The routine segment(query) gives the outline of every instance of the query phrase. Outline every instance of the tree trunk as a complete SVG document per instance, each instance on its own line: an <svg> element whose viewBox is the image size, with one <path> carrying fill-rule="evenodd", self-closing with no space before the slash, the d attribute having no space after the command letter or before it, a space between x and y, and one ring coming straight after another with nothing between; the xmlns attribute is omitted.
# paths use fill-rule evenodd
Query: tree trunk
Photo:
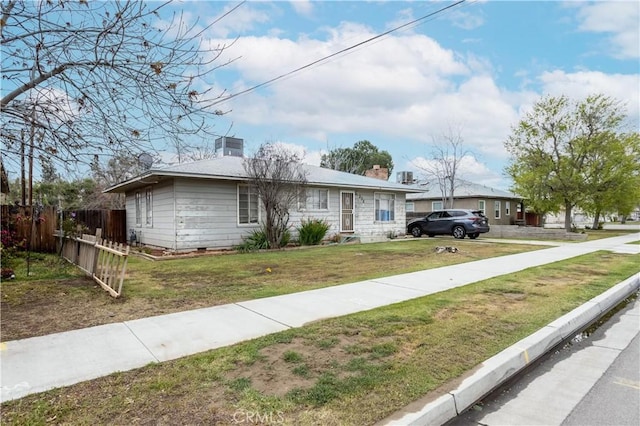
<svg viewBox="0 0 640 426"><path fill-rule="evenodd" d="M599 229L599 224L600 212L599 210L595 213L592 229L595 230Z"/></svg>
<svg viewBox="0 0 640 426"><path fill-rule="evenodd" d="M565 229L568 233L572 231L572 206L570 202L565 202Z"/></svg>

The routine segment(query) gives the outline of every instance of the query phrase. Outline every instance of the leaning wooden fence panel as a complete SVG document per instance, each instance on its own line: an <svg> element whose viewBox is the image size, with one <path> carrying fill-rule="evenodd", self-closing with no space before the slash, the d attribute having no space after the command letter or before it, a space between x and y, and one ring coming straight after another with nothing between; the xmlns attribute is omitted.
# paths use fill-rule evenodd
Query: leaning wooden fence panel
<svg viewBox="0 0 640 426"><path fill-rule="evenodd" d="M102 244L95 244L98 251L98 259L96 271L93 275L94 280L97 282L114 297L119 297L121 293L130 247L119 243L108 242L103 240Z"/></svg>
<svg viewBox="0 0 640 426"><path fill-rule="evenodd" d="M124 244L112 242L100 239L101 230L97 229L96 236L86 234L82 234L82 238L66 238L62 247L62 256L70 262L76 265L108 292L112 296L118 298L122 293L122 289L126 268L130 247Z"/></svg>
<svg viewBox="0 0 640 426"><path fill-rule="evenodd" d="M83 233L82 238L76 238L77 250L77 257L74 263L88 275L92 277L95 270L96 251L96 236Z"/></svg>

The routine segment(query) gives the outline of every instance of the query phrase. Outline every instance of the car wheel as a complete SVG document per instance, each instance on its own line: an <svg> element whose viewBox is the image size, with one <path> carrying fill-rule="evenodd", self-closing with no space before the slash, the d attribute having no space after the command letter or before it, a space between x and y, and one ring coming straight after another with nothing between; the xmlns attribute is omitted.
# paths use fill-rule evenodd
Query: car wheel
<svg viewBox="0 0 640 426"><path fill-rule="evenodd" d="M428 237L432 238L435 237L435 234L428 234Z"/></svg>
<svg viewBox="0 0 640 426"><path fill-rule="evenodd" d="M475 239L480 235L477 233L473 233L475 234L469 234L469 238L471 239Z"/></svg>
<svg viewBox="0 0 640 426"><path fill-rule="evenodd" d="M457 239L464 239L464 238L466 234L464 227L460 226L455 226L452 231L452 235Z"/></svg>
<svg viewBox="0 0 640 426"><path fill-rule="evenodd" d="M419 226L415 226L417 227L413 227L410 231L413 236L417 238L421 236L422 234L421 230Z"/></svg>

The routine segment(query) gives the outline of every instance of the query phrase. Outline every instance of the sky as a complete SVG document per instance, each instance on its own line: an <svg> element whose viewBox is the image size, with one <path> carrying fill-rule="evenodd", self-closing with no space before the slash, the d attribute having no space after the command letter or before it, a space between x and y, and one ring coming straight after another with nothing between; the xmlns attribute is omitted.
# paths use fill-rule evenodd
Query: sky
<svg viewBox="0 0 640 426"><path fill-rule="evenodd" d="M509 157L503 145L511 130L540 97L565 95L576 100L599 92L617 99L626 106L628 131L638 131L640 110L640 2L468 1L438 13L454 2L416 1L247 1L214 24L204 35L210 46L227 46L218 61L237 59L214 73L214 93L237 94L409 22L433 15L276 81L217 105L227 113L216 120L216 132L245 139L245 153L249 154L265 142L279 142L304 155L305 162L319 166L321 155L332 149L351 147L360 140L367 140L392 155L394 166L391 181L399 171L412 171L418 179L422 174L420 167L432 156L434 144L453 134L459 134L470 154L461 164L460 177L497 188L508 189L511 183L503 172ZM171 7L182 10L186 19L201 26L215 21L239 2L181 1Z"/></svg>

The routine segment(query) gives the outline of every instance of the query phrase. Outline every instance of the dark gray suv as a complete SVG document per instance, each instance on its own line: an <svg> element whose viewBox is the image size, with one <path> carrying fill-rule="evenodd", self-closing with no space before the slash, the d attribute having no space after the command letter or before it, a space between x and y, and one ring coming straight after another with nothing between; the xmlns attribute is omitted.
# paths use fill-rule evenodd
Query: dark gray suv
<svg viewBox="0 0 640 426"><path fill-rule="evenodd" d="M471 239L477 238L479 234L489 232L490 229L487 218L479 210L457 209L448 209L435 211L422 218L418 218L410 221L407 225L407 231L415 237L420 237L423 233L431 237L438 235L451 235L458 239L463 239L466 235Z"/></svg>

